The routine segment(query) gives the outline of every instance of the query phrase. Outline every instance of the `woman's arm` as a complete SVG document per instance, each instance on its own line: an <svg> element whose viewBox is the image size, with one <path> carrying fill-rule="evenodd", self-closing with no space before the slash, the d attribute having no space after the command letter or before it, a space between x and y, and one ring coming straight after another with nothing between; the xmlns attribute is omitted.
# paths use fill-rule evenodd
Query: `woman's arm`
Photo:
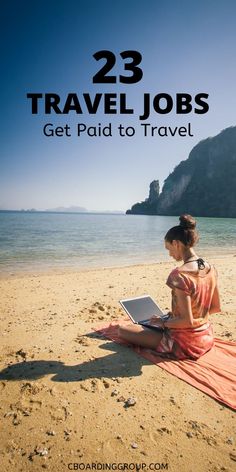
<svg viewBox="0 0 236 472"><path fill-rule="evenodd" d="M178 310L180 314L177 318L174 317L170 319L165 322L164 326L168 328L190 328L194 326L194 321L192 313L191 303L191 299L190 295L187 295L184 291L179 289L175 289L175 293L177 301L178 309Z"/></svg>
<svg viewBox="0 0 236 472"><path fill-rule="evenodd" d="M150 320L151 324L155 324L157 326L171 328L189 328L194 327L195 323L193 318L191 306L191 297L184 292L184 291L179 289L175 289L175 293L177 298L177 302L179 310L180 316L171 318L171 317L166 321L164 323L157 319L155 323L155 317Z"/></svg>
<svg viewBox="0 0 236 472"><path fill-rule="evenodd" d="M218 287L216 286L214 291L213 294L210 307L209 310L209 314L211 314L221 312L220 300Z"/></svg>

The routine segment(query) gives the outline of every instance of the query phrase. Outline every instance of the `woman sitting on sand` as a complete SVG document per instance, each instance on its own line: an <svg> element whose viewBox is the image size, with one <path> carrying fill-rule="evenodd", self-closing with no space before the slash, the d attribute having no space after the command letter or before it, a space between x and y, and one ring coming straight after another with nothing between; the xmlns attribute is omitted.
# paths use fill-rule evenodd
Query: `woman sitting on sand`
<svg viewBox="0 0 236 472"><path fill-rule="evenodd" d="M191 215L183 215L179 218L180 224L171 228L165 236L165 246L171 256L177 261L183 261L182 265L174 269L169 275L166 283L172 290L172 311L168 313L169 317L164 322L160 317L154 316L151 320L151 324L161 329L155 330L134 324L119 326L119 336L129 342L144 347L154 349L158 352L167 354L178 359L190 358L197 359L213 347L213 333L212 326L209 320L209 315L220 311L219 293L217 286L217 270L207 262L197 256L193 248L199 239L195 228L197 224Z"/></svg>

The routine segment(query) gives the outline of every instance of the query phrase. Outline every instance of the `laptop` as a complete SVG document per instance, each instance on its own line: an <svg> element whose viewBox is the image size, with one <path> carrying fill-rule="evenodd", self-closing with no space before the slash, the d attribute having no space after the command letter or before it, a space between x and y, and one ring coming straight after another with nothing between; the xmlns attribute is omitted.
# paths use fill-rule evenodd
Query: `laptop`
<svg viewBox="0 0 236 472"><path fill-rule="evenodd" d="M153 326L149 324L150 320L153 316L160 316L164 321L168 319L168 315L165 315L160 308L149 295L144 295L139 297L129 299L119 300L121 305L128 315L133 322L133 323L145 326L151 329L159 330L163 328L157 326Z"/></svg>

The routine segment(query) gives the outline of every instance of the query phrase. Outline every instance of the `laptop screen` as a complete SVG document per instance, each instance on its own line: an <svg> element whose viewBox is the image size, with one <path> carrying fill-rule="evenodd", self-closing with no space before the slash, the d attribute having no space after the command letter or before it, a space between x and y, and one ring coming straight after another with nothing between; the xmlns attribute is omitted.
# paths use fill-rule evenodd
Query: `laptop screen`
<svg viewBox="0 0 236 472"><path fill-rule="evenodd" d="M133 320L133 321L138 322L146 320L150 318L155 315L162 316L163 316L163 313L156 303L153 300L150 296L142 296L144 297L133 298L135 299L121 300L120 302L123 307Z"/></svg>

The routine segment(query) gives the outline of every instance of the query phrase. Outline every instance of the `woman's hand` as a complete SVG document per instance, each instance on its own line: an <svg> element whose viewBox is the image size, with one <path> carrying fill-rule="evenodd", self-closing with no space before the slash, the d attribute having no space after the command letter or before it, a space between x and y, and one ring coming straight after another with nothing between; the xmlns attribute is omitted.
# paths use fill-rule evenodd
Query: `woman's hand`
<svg viewBox="0 0 236 472"><path fill-rule="evenodd" d="M159 316L154 315L154 316L149 319L149 324L154 326L163 327L163 321L161 317Z"/></svg>

